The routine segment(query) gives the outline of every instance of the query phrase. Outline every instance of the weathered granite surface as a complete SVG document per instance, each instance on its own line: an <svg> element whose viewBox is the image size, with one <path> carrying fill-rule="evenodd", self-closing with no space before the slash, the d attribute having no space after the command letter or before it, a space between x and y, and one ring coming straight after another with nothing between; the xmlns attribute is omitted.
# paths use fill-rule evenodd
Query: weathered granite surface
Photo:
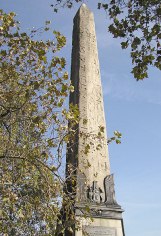
<svg viewBox="0 0 161 236"><path fill-rule="evenodd" d="M75 236L85 236L84 229L91 236L101 235L108 236L125 236L124 231L121 206L117 204L115 199L114 182L113 175L110 174L110 168L107 144L106 126L105 119L100 73L97 46L95 29L93 13L89 10L85 4L82 4L74 19L73 36L72 61L71 72L71 80L75 92L70 94L70 103L78 105L80 116L80 121L77 127L75 127L76 132L75 136L68 146L67 153L67 176L69 177L68 167L71 167L77 171L72 171L76 177L76 191L75 214L80 223L80 230L76 230L73 234ZM70 177L69 180L69 187L68 191L72 191L70 184ZM93 217L93 221L91 221L91 217Z"/></svg>
<svg viewBox="0 0 161 236"><path fill-rule="evenodd" d="M85 185L89 187L93 185L93 181L97 181L97 185L103 193L104 191L104 178L110 174L110 169L108 153L106 129L101 82L96 38L94 20L93 13L89 10L85 4L82 4L74 19L73 38L72 60L71 75L71 80L75 90L70 96L70 103L78 104L80 115L80 121L74 147L72 149L68 155L68 160L78 167L79 170L77 174L78 184L78 199L84 198L82 192L86 191L85 189ZM84 153L85 148L89 143L90 147L87 154ZM101 137L98 135L101 127L105 131L101 133ZM105 195L101 194L104 199Z"/></svg>

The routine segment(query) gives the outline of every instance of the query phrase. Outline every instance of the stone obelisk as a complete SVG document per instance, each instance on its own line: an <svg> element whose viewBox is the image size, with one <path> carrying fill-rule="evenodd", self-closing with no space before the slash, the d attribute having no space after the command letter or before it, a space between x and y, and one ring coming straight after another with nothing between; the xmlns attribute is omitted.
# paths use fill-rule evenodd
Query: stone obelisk
<svg viewBox="0 0 161 236"><path fill-rule="evenodd" d="M97 235L120 236L124 235L122 216L123 211L117 203L115 199L113 175L110 175L110 168L107 144L106 125L105 120L101 82L96 37L93 13L89 10L85 4L82 4L74 19L72 56L71 77L71 81L74 88L74 92L70 94L70 103L78 106L80 119L72 145L70 144L67 152L67 175L69 174L68 169L71 165L75 169L76 179L76 196L75 213L81 221L85 212L85 206L89 205L89 218L91 215L94 219L93 223L89 223L88 220L82 221L81 225L82 229L74 233L75 236L80 236L84 235L82 231L86 231L91 236Z"/></svg>

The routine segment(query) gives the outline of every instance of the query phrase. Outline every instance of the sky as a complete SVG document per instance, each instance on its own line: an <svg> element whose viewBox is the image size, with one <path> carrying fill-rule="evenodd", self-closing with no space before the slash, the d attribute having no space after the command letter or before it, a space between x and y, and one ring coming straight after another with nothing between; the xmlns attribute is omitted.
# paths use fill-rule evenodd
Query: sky
<svg viewBox="0 0 161 236"><path fill-rule="evenodd" d="M97 10L97 1L89 0L87 3L88 7L94 12L101 74L103 89L105 111L108 137L112 136L114 130L118 130L123 134L121 146L114 143L109 145L109 151L111 168L111 172L114 173L116 198L118 202L125 211L123 217L126 236L161 236L161 123L161 74L158 69L151 68L149 74L149 78L143 81L136 82L130 72L132 68L128 50L121 50L118 39L113 39L107 30L108 19L105 13ZM72 10L61 9L59 13L55 14L50 6L53 1L43 0L0 0L0 7L8 12L13 11L17 13L17 17L21 24L23 30L33 27L37 28L42 26L46 20L52 20L52 28L59 31L67 37L67 44L64 50L64 55L67 59L67 68L70 72L73 18L78 9L79 4L75 5Z"/></svg>

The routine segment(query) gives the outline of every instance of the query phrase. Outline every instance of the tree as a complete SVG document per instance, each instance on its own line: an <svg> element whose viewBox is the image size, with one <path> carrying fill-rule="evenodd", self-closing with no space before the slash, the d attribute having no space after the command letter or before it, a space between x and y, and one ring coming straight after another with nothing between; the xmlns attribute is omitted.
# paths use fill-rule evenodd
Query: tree
<svg viewBox="0 0 161 236"><path fill-rule="evenodd" d="M57 235L65 230L71 230L71 226L78 221L75 217L73 208L74 202L73 194L75 195L75 178L72 173L76 170L74 168L68 169L68 179L70 179L72 190L68 191L67 181L64 171L64 147L68 144L69 149L76 131L75 128L79 120L79 113L77 107L70 105L69 109L65 108L65 101L68 96L69 92L74 90L68 79L68 75L65 69L65 59L59 56L59 52L66 43L66 38L56 31L53 31L53 40L37 40L37 34L39 33L40 37L46 32L50 33L50 23L48 20L44 27L30 32L22 32L20 28L20 23L15 20L15 13L11 12L7 14L0 10L0 17L1 22L0 29L1 33L0 38L1 57L0 60L0 178L0 234L7 235ZM119 144L121 135L117 130L108 142L109 144L113 139ZM101 126L100 131L99 140L104 129ZM88 152L86 146L84 151Z"/></svg>
<svg viewBox="0 0 161 236"><path fill-rule="evenodd" d="M122 42L121 43L122 50L123 49L131 48L130 56L131 56L133 67L131 72L137 80L142 80L148 77L148 69L151 65L161 70L161 46L160 42L161 36L161 24L160 26L161 18L161 5L160 0L107 0L105 1L98 2L98 9L104 9L109 17L111 21L111 23L108 27L109 32L113 35L114 38L121 38ZM82 0L57 0L55 4L51 5L56 13L61 6L71 8L75 2L82 2Z"/></svg>
<svg viewBox="0 0 161 236"><path fill-rule="evenodd" d="M0 129L0 189L1 193L0 198L0 234L7 235L56 235L56 225L61 219L61 203L63 198L70 204L68 193L63 192L65 184L65 177L63 170L64 147L74 132L73 128L78 121L78 110L72 105L69 110L65 108L64 102L69 92L73 90L68 79L68 75L65 69L65 59L57 55L65 44L66 40L59 32L53 31L53 40L49 40L45 41L36 39L36 34L41 31L41 35L45 32L50 30L48 21L43 28L26 33L21 31L19 22L15 21L15 13L11 12L8 15L1 10L0 13L1 24L0 28L1 32L0 39L1 54L0 65ZM63 226L59 229L62 231L67 226ZM67 125L70 120L70 127Z"/></svg>

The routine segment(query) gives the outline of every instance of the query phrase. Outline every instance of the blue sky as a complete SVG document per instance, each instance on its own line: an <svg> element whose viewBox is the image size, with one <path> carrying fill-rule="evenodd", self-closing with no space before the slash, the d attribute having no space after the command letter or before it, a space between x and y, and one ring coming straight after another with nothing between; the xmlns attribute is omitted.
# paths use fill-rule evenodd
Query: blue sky
<svg viewBox="0 0 161 236"><path fill-rule="evenodd" d="M134 80L131 73L131 63L128 51L121 50L117 39L113 39L107 31L107 26L108 20L105 13L96 9L97 1L89 0L87 4L94 13L95 17L96 29L103 88L107 127L108 136L111 136L114 130L118 130L123 133L122 145L110 144L109 148L111 168L111 172L115 175L116 198L119 204L125 209L124 215L123 213L126 236L161 236L161 123L161 73L156 69L151 68L149 79L138 82ZM53 28L62 32L67 38L67 44L64 51L64 55L67 59L67 67L70 71L71 44L72 30L72 20L79 6L76 4L72 10L61 10L58 14L54 14L50 6L51 1L43 0L0 0L0 7L7 11L15 11L18 15L18 17L24 30L33 27L37 28L42 26L45 20L51 20Z"/></svg>

